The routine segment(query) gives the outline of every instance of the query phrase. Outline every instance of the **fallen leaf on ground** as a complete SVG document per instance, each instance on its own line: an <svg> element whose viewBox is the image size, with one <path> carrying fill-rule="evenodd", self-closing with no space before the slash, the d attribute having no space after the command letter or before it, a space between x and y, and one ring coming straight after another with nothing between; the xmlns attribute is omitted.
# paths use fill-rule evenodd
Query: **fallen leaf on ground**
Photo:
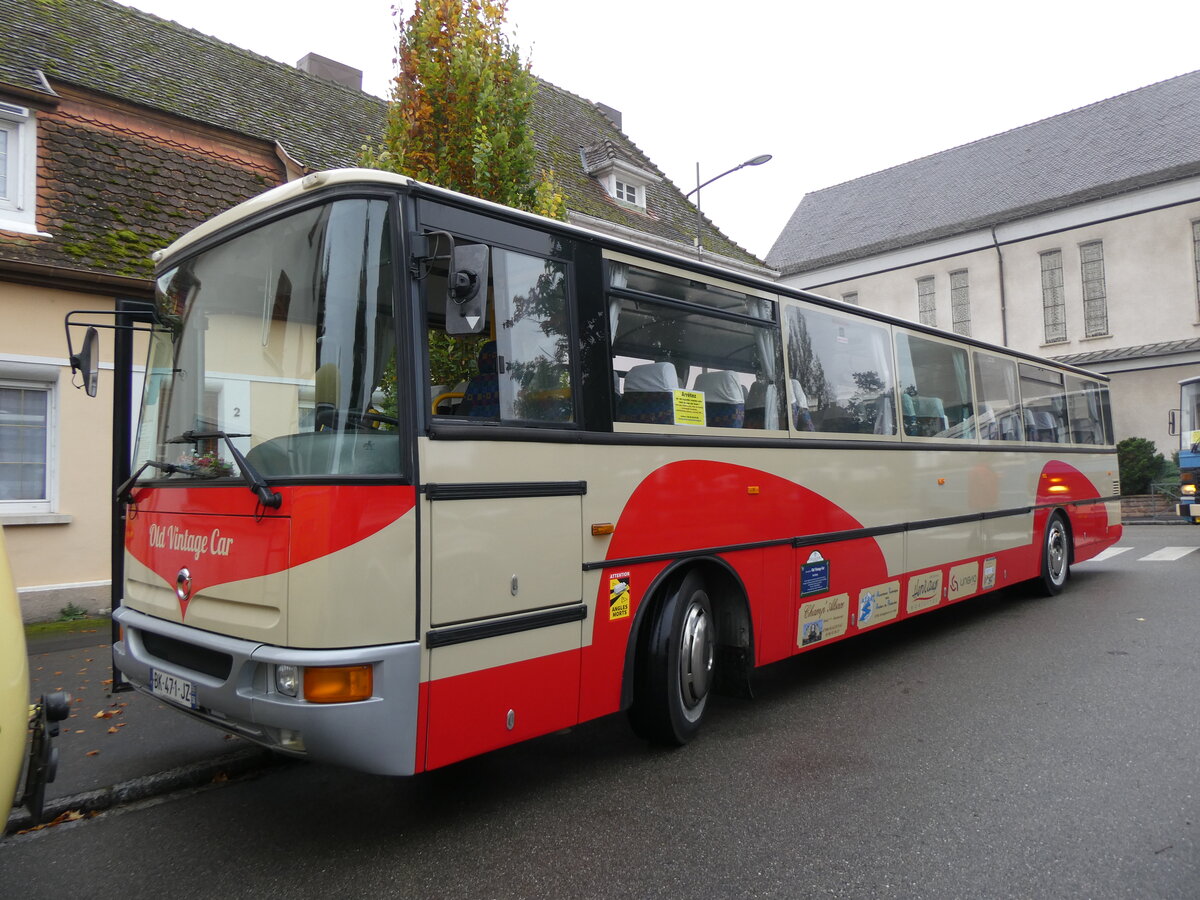
<svg viewBox="0 0 1200 900"><path fill-rule="evenodd" d="M98 750L90 750L92 751L87 751L85 755L89 757L99 755L100 751Z"/></svg>

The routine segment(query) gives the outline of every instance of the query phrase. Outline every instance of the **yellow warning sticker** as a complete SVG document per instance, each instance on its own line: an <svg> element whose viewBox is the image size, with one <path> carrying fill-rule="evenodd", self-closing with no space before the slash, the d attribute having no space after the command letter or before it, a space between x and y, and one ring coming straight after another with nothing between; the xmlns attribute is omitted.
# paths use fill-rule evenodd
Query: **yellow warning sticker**
<svg viewBox="0 0 1200 900"><path fill-rule="evenodd" d="M673 392L674 400L674 424L679 425L706 426L705 396L703 392L699 392L677 389Z"/></svg>
<svg viewBox="0 0 1200 900"><path fill-rule="evenodd" d="M610 621L629 617L631 609L631 573L627 571L619 573L612 573L609 577L609 617Z"/></svg>

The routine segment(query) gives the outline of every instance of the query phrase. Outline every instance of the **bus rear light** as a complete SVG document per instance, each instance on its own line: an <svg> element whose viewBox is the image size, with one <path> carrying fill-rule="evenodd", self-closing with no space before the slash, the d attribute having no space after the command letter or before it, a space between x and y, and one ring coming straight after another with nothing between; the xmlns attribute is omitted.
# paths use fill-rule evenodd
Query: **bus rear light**
<svg viewBox="0 0 1200 900"><path fill-rule="evenodd" d="M340 703L361 701L373 696L373 674L371 665L337 667L309 667L304 670L303 687L304 700L315 703Z"/></svg>

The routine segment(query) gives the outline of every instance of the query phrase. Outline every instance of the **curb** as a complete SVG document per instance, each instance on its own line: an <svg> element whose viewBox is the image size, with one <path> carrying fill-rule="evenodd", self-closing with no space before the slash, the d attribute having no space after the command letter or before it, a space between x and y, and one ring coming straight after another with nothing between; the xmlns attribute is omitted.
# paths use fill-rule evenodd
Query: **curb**
<svg viewBox="0 0 1200 900"><path fill-rule="evenodd" d="M107 787L47 801L43 811L42 822L49 822L69 811L95 813L185 789L200 787L212 783L221 776L231 779L249 774L261 769L291 762L263 748L250 747L210 760L187 765L155 774L143 776ZM33 827L32 815L23 809L10 814L3 834L8 835Z"/></svg>

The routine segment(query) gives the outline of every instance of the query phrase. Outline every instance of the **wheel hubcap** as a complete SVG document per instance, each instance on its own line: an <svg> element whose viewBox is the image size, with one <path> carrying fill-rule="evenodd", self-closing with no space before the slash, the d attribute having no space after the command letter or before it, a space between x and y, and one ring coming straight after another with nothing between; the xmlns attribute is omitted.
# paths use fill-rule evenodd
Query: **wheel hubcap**
<svg viewBox="0 0 1200 900"><path fill-rule="evenodd" d="M1065 532L1060 524L1056 523L1051 529L1048 537L1047 550L1048 569L1052 579L1057 583L1062 579L1065 570L1066 554Z"/></svg>
<svg viewBox="0 0 1200 900"><path fill-rule="evenodd" d="M714 652L712 631L707 613L699 604L692 603L689 607L683 623L679 662L680 670L680 687L684 705L690 709L698 705L707 697L713 665Z"/></svg>

